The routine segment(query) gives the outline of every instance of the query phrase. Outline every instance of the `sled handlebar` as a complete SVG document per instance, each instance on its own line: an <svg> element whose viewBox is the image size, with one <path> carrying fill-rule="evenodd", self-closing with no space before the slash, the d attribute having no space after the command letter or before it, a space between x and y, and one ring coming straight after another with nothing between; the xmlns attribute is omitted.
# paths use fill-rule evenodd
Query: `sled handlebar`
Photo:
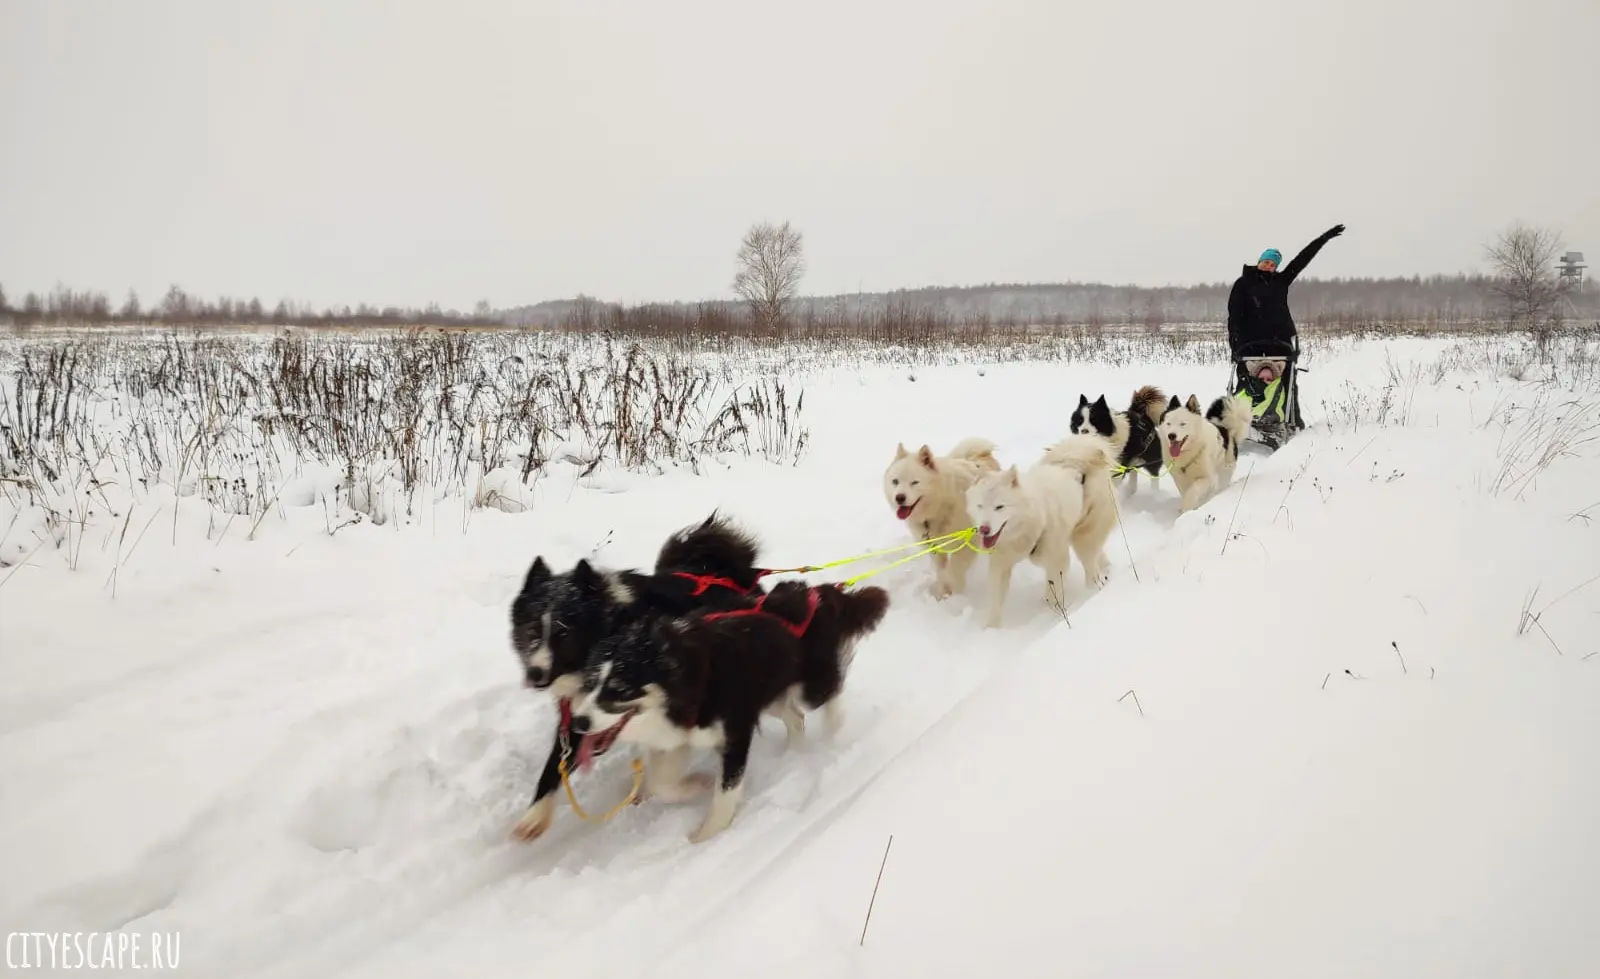
<svg viewBox="0 0 1600 979"><path fill-rule="evenodd" d="M1292 359L1296 359L1299 351L1298 341L1261 340L1245 341L1232 351L1232 357L1237 362L1249 357L1269 357L1280 356Z"/></svg>

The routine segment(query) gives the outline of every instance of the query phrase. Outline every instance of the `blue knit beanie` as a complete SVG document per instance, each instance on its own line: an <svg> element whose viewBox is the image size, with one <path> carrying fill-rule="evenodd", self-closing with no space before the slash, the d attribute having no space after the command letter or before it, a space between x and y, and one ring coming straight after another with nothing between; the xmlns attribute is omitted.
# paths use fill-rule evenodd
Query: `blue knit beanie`
<svg viewBox="0 0 1600 979"><path fill-rule="evenodd" d="M1277 264L1281 264L1281 253L1275 248L1267 248L1261 255L1257 262L1271 260Z"/></svg>

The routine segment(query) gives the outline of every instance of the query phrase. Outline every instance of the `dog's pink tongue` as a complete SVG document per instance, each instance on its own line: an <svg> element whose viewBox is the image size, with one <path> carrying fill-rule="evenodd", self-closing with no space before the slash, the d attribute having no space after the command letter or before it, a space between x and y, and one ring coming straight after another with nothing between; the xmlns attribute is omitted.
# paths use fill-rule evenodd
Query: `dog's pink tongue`
<svg viewBox="0 0 1600 979"><path fill-rule="evenodd" d="M897 508L897 518L903 520L909 517L913 510L913 506L901 506Z"/></svg>
<svg viewBox="0 0 1600 979"><path fill-rule="evenodd" d="M1171 455L1174 457L1179 457L1187 440L1183 440L1169 443Z"/></svg>
<svg viewBox="0 0 1600 979"><path fill-rule="evenodd" d="M585 736L580 739L577 756L578 768L582 771L587 771L591 769L593 764L593 753L595 738L591 736Z"/></svg>

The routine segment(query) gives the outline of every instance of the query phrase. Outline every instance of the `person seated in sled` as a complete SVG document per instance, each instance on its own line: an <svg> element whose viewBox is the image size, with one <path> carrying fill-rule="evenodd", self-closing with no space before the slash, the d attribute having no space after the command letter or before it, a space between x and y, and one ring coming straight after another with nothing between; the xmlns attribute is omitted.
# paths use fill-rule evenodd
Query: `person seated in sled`
<svg viewBox="0 0 1600 979"><path fill-rule="evenodd" d="M1246 265L1230 291L1227 324L1228 339L1237 379L1235 390L1250 393L1258 421L1274 426L1285 424L1296 430L1305 428L1300 413L1297 385L1289 384L1288 406L1283 405L1284 374L1292 368L1298 349L1297 331L1288 303L1288 288L1327 242L1343 233L1346 227L1339 223L1305 246L1280 272L1281 253L1275 248L1265 249L1254 266Z"/></svg>

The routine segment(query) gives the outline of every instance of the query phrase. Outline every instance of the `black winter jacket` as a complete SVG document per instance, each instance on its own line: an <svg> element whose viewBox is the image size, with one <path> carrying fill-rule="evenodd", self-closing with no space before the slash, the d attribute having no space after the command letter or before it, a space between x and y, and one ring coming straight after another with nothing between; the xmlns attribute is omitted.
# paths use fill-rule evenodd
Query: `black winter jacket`
<svg viewBox="0 0 1600 979"><path fill-rule="evenodd" d="M1286 265L1274 272L1265 272L1252 265L1245 265L1241 275L1235 282L1229 295L1227 328L1230 349L1236 355L1242 344L1255 341L1292 341L1297 335L1296 327L1288 305L1288 291L1291 284L1327 242L1343 232L1344 226L1339 224L1309 243Z"/></svg>

